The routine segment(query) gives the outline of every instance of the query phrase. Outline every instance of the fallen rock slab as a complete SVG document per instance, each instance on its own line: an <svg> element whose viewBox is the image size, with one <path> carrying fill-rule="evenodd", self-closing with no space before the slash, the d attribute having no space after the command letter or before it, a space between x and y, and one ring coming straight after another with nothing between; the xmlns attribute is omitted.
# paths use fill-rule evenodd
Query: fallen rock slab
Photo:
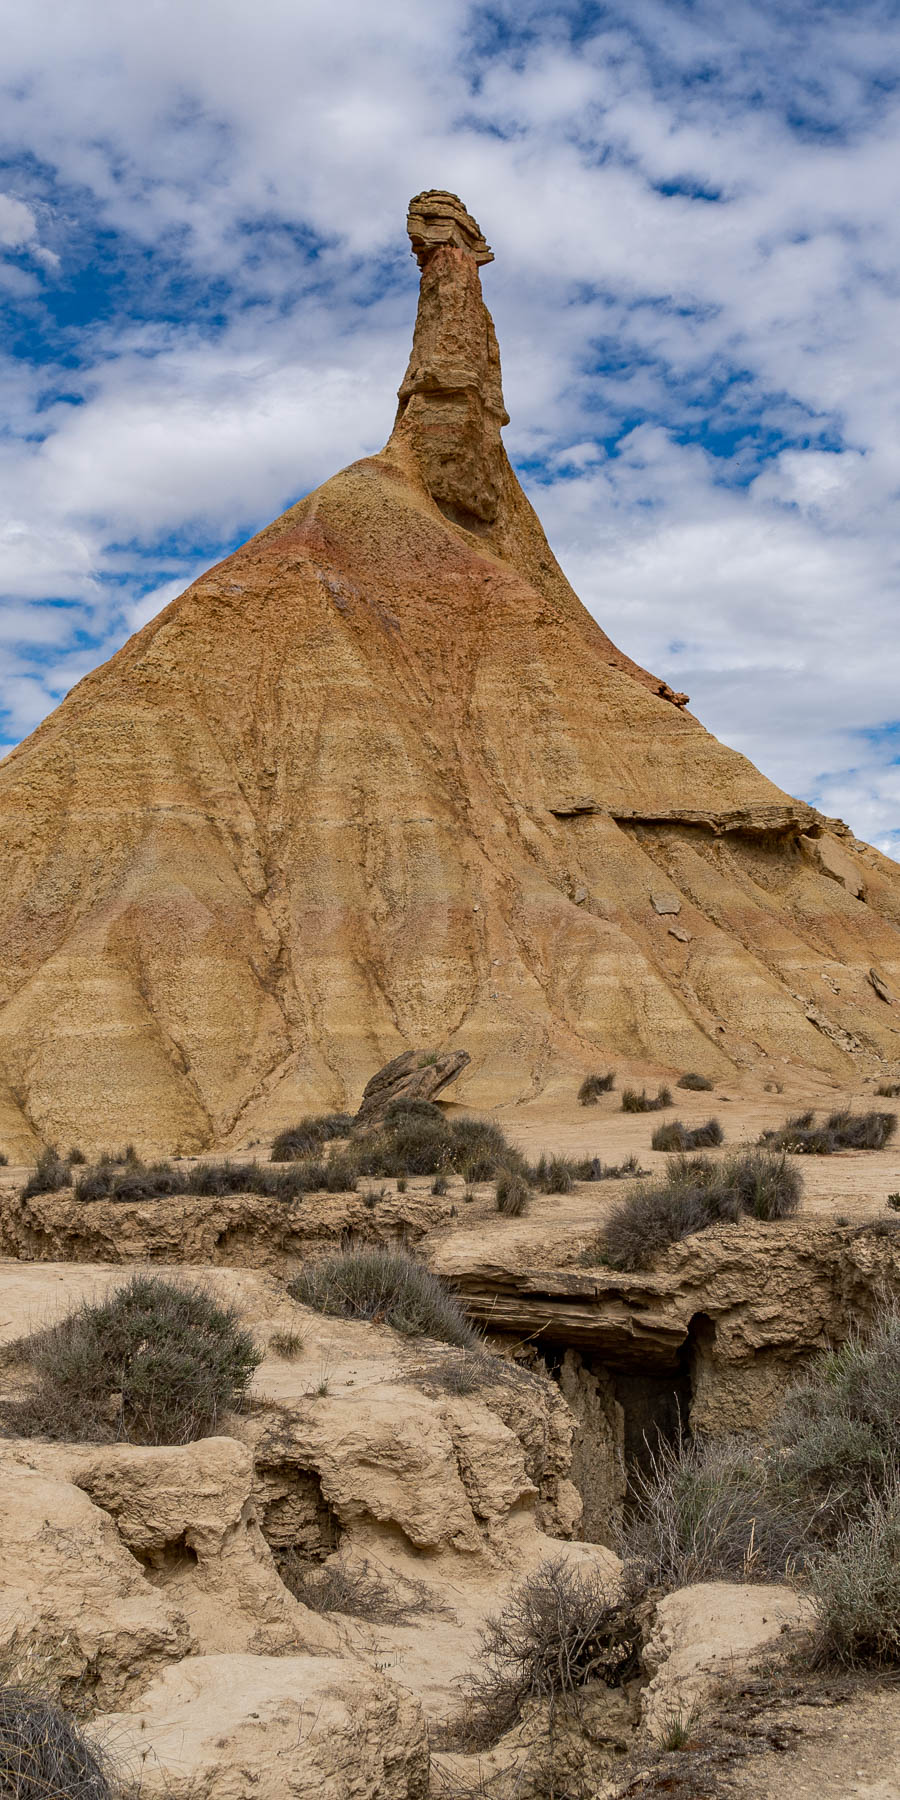
<svg viewBox="0 0 900 1800"><path fill-rule="evenodd" d="M441 1054L425 1050L408 1050L382 1067L367 1083L354 1123L355 1128L367 1127L377 1122L390 1105L398 1101L433 1101L440 1092L457 1078L470 1061L469 1053L461 1050Z"/></svg>

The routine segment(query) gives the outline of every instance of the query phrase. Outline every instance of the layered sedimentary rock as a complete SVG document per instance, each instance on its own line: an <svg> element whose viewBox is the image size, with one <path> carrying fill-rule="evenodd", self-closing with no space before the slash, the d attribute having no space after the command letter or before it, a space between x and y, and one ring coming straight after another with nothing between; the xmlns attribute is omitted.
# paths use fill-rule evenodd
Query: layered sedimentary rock
<svg viewBox="0 0 900 1800"><path fill-rule="evenodd" d="M782 792L704 730L669 686L619 652L569 588L502 448L504 409L496 337L481 295L479 269L491 256L477 226L453 195L423 194L410 207L410 233L421 268L419 313L394 431L384 451L349 466L208 573L74 691L0 769L0 1145L13 1155L32 1153L39 1138L189 1149L260 1134L313 1105L355 1106L374 1067L422 1042L471 1053L458 1098L481 1106L536 1092L559 1072L607 1055L712 1074L784 1057L841 1078L900 1054L900 873L894 865ZM677 925L653 903L662 891L678 901Z"/></svg>

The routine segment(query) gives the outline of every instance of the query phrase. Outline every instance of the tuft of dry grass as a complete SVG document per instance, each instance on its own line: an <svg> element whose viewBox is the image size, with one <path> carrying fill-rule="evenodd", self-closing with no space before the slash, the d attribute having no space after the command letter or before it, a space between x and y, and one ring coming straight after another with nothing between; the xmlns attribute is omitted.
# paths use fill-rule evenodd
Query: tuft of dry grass
<svg viewBox="0 0 900 1800"><path fill-rule="evenodd" d="M703 1125L691 1128L676 1120L657 1127L651 1138L651 1146L655 1151L684 1152L721 1145L724 1135L719 1121L711 1119Z"/></svg>
<svg viewBox="0 0 900 1800"><path fill-rule="evenodd" d="M532 1196L532 1189L527 1179L516 1170L503 1170L497 1178L495 1200L497 1211L506 1217L521 1217L527 1212Z"/></svg>
<svg viewBox="0 0 900 1800"><path fill-rule="evenodd" d="M630 1088L623 1089L621 1100L621 1111L632 1113L644 1113L663 1110L673 1104L671 1092L667 1086L660 1086L655 1096L648 1096L645 1090L637 1091Z"/></svg>
<svg viewBox="0 0 900 1800"><path fill-rule="evenodd" d="M276 1552L275 1557L281 1579L296 1599L311 1610L320 1613L336 1613L384 1625L399 1625L407 1622L419 1609L418 1599L403 1598L365 1561L354 1563L339 1555L324 1563L312 1563L291 1547Z"/></svg>
<svg viewBox="0 0 900 1800"><path fill-rule="evenodd" d="M882 1150L894 1136L897 1128L897 1119L895 1113L874 1111L854 1114L850 1109L840 1109L828 1115L824 1121L817 1123L813 1111L791 1116L781 1127L763 1133L759 1143L795 1154L826 1155L845 1149Z"/></svg>
<svg viewBox="0 0 900 1800"><path fill-rule="evenodd" d="M578 1093L578 1099L582 1105L596 1104L602 1094L612 1091L615 1084L615 1074L611 1070L602 1075L598 1073L587 1076L580 1086Z"/></svg>
<svg viewBox="0 0 900 1800"><path fill-rule="evenodd" d="M0 1792L6 1800L117 1800L120 1790L105 1759L88 1743L74 1719L54 1701L41 1693L6 1685L0 1688Z"/></svg>

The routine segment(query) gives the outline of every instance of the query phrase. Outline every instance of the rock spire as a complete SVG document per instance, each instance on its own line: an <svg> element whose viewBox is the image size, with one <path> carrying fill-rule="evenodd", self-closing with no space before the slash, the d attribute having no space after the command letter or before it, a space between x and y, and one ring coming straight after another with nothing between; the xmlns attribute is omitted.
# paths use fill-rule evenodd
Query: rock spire
<svg viewBox="0 0 900 1800"><path fill-rule="evenodd" d="M482 298L479 267L494 259L477 224L454 194L429 190L410 201L407 228L421 272L419 305L409 365L400 389L394 440L410 445L429 493L447 515L462 522L494 523L500 506L505 462L499 430L509 421L503 402L499 351L493 322Z"/></svg>

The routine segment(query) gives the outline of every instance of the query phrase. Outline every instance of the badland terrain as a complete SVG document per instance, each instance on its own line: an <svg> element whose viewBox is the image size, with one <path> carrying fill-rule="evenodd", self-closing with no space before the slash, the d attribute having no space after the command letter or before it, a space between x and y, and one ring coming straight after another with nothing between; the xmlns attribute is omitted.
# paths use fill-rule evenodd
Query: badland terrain
<svg viewBox="0 0 900 1800"><path fill-rule="evenodd" d="M692 718L686 698L620 652L574 596L506 457L499 351L479 278L492 253L457 197L429 191L411 202L408 229L422 278L412 351L389 444L328 481L200 580L94 673L0 767L0 1563L0 1790L18 1799L461 1800L623 1800L631 1794L897 1800L900 1759L900 1478L895 1449L900 1410L900 870L843 826L782 792Z"/></svg>

